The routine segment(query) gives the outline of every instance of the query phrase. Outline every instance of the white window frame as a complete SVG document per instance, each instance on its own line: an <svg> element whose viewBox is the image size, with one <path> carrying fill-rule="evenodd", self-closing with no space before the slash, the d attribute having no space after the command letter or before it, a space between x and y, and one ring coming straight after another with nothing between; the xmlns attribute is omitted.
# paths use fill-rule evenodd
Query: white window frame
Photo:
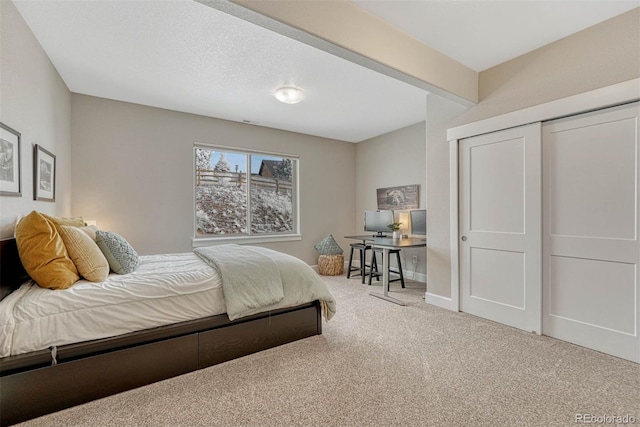
<svg viewBox="0 0 640 427"><path fill-rule="evenodd" d="M300 170L300 159L298 155L248 149L208 144L196 142L193 146L191 155L193 168L192 173L193 180L192 187L193 231L192 247L198 247L229 243L246 244L297 241L302 239L301 229L299 196ZM294 160L292 183L292 202L294 229L291 233L264 234L251 234L250 229L251 205L250 194L248 190L247 211L247 234L239 235L221 235L217 236L211 235L201 236L196 233L197 224L196 211L196 171L195 152L197 148L223 152L229 152L247 155L248 187L250 189L250 155L263 155L287 158Z"/></svg>

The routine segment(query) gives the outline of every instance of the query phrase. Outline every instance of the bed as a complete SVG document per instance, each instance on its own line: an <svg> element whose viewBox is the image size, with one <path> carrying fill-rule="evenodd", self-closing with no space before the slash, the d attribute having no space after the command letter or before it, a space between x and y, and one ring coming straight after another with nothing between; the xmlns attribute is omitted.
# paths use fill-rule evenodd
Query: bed
<svg viewBox="0 0 640 427"><path fill-rule="evenodd" d="M221 274L193 254L172 254L147 257L135 274L119 276L98 285L79 282L68 292L42 289L30 281L20 261L15 239L0 240L0 306L5 310L0 312L0 372L0 425L9 425L103 397L223 362L290 342L322 333L322 313L327 314L327 303L335 303L324 297L303 303L297 294L286 302L246 311L239 317L218 301L223 290ZM272 251L264 254L283 259L284 270L296 281L299 277L289 271L288 262L302 262L292 257ZM109 311L116 319L107 331L89 319L103 318ZM33 318L23 313L23 307L33 300L44 320ZM148 275L157 275L169 286L169 290L145 283ZM180 268L186 271L190 281L188 285L178 285ZM90 317L77 318L71 308L79 304L81 311L90 312ZM159 300L161 308L152 310L144 306L149 299ZM73 323L82 325L54 338L53 332L63 330ZM73 294L85 294L85 300L75 301ZM105 288L109 296L96 293L98 288ZM127 288L128 282L136 283L134 288ZM173 310L182 305L186 310ZM297 287L288 294L296 294Z"/></svg>

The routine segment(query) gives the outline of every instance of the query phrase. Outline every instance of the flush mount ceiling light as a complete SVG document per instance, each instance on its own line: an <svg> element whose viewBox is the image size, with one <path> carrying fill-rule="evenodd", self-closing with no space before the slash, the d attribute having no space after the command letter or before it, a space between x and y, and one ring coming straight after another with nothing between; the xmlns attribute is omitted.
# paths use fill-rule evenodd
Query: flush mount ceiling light
<svg viewBox="0 0 640 427"><path fill-rule="evenodd" d="M301 101L306 97L303 90L299 88L290 86L289 86L279 88L274 92L274 96L280 101L284 103L291 104L295 104Z"/></svg>

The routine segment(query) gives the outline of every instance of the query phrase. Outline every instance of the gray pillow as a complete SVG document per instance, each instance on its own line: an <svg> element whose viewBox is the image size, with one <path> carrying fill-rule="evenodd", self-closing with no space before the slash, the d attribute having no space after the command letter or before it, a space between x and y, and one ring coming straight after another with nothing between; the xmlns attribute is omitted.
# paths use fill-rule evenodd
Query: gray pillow
<svg viewBox="0 0 640 427"><path fill-rule="evenodd" d="M99 231L96 231L96 243L108 261L110 269L118 274L127 274L133 272L139 263L138 254L124 238L113 232Z"/></svg>
<svg viewBox="0 0 640 427"><path fill-rule="evenodd" d="M330 255L340 254L344 253L331 234L324 239L313 247L322 255Z"/></svg>

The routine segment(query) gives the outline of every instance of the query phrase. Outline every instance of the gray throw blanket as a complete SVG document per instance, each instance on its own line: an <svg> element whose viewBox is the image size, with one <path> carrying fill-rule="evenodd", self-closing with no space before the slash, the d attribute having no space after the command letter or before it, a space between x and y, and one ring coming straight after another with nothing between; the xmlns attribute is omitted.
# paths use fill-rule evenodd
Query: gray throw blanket
<svg viewBox="0 0 640 427"><path fill-rule="evenodd" d="M321 302L325 318L329 320L335 312L335 302L324 282L306 263L292 256L268 249L254 246L227 244L194 249L194 253L218 271L220 275L227 308L227 314L231 320L270 310L289 307L317 300Z"/></svg>
<svg viewBox="0 0 640 427"><path fill-rule="evenodd" d="M234 245L222 245L194 249L195 253L206 262L217 270L221 278L228 314L237 313L241 314L243 311L273 304L281 301L284 297L283 285L278 267L273 260L246 246Z"/></svg>

